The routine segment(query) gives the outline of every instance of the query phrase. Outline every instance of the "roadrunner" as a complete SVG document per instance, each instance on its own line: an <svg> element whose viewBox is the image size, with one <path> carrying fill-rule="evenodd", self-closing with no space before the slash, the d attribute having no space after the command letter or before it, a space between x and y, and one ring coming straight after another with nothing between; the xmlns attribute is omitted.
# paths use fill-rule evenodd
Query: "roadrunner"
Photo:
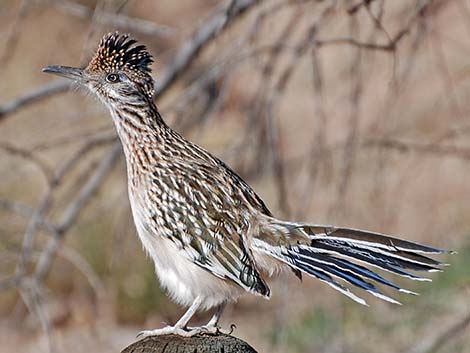
<svg viewBox="0 0 470 353"><path fill-rule="evenodd" d="M381 292L374 282L401 292L413 294L372 271L366 265L419 281L429 280L411 271L438 271L443 264L424 255L448 253L441 250L381 234L353 229L285 221L274 217L261 199L246 182L222 161L199 146L187 140L168 126L162 118L153 100L154 86L149 65L154 61L144 45L136 45L137 41L116 32L104 36L94 56L85 68L58 66L45 67L43 71L72 79L95 94L109 108L124 151L127 166L129 199L138 235L146 251L153 260L158 278L173 300L189 308L174 326L141 332L142 336L173 333L189 336L202 332L219 332L218 322L225 305L247 292L269 298L271 294L265 279L289 268L300 279L303 273L317 278L360 304L366 305L365 301L348 289L348 285L355 286L391 303L399 303ZM187 325L196 310L216 308L215 313L206 326L192 328Z"/></svg>

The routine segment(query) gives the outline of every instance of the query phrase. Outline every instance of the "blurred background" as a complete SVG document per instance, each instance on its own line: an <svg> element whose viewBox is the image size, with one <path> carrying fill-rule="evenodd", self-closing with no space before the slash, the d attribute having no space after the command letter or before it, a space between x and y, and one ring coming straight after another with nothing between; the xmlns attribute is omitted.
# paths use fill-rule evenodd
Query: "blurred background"
<svg viewBox="0 0 470 353"><path fill-rule="evenodd" d="M456 250L459 254L442 259L452 265L442 273L431 274L432 284L393 279L421 296L393 295L405 305L395 306L367 296L370 307L361 307L314 279L305 278L302 284L293 275L270 283L274 294L270 302L249 295L228 308L221 322L224 328L236 323L235 335L251 343L259 352L396 352L413 353L470 351L470 0L314 0L225 0L1 0L0 9L0 352L117 352L135 340L137 332L175 322L183 311L161 292L151 264L142 251L132 222L127 193L125 165L108 111L93 98L70 89L67 82L40 72L45 65L86 65L102 35L110 31L129 32L147 46L155 58L153 73L157 86L156 102L166 121L178 131L225 160L254 187L273 212L281 218L347 226L392 234L437 247ZM203 324L211 313L198 313L192 324Z"/></svg>

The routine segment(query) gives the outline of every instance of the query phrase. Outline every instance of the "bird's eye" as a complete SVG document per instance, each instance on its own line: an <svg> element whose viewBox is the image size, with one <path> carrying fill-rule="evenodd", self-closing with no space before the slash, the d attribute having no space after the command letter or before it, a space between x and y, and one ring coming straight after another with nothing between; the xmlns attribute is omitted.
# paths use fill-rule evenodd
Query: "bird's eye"
<svg viewBox="0 0 470 353"><path fill-rule="evenodd" d="M106 76L106 80L111 83L115 83L119 81L119 76L117 74L111 73Z"/></svg>

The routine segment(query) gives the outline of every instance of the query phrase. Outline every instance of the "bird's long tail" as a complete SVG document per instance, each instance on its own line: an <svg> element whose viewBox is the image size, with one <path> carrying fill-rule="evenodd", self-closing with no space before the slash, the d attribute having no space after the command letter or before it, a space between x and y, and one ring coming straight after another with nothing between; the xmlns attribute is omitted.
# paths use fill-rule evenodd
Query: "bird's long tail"
<svg viewBox="0 0 470 353"><path fill-rule="evenodd" d="M384 285L399 291L411 294L415 293L402 288L386 279L366 266L374 267L401 276L420 281L429 281L431 280L409 271L417 271L434 272L441 271L441 267L447 265L424 255L431 254L444 254L450 252L391 237L381 234L352 229L284 222L272 219L267 228L261 229L260 237L254 239L253 244L257 250L277 259L290 266L297 274L304 273L317 278L361 304L367 305L365 301L350 291L348 287L338 282L344 282L360 288L382 299L393 303L400 304L399 302L381 293L376 284Z"/></svg>

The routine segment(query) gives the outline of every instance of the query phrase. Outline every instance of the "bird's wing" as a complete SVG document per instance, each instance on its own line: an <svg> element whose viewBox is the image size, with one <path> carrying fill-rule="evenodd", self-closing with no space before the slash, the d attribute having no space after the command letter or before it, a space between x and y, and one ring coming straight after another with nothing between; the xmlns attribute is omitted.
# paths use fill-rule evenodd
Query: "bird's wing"
<svg viewBox="0 0 470 353"><path fill-rule="evenodd" d="M156 168L151 183L149 198L155 209L148 215L146 223L154 230L156 236L165 236L175 244L186 258L218 277L232 281L247 290L267 297L271 292L256 268L248 243L247 235L249 231L251 218L250 208L247 204L252 196L242 189L235 178L221 166L198 162L192 162L188 167L188 161L179 161L175 158L170 164Z"/></svg>

